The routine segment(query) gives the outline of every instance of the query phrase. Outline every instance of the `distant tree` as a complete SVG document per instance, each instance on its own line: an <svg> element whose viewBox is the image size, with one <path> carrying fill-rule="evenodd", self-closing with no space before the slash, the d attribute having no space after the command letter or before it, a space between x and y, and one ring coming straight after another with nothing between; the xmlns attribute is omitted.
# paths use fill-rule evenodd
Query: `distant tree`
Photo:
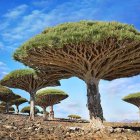
<svg viewBox="0 0 140 140"><path fill-rule="evenodd" d="M9 105L11 101L16 99L19 98L19 95L13 94L15 93L11 92L13 91L8 88L4 86L1 86L0 84L0 100L5 102L6 104L6 113L9 113Z"/></svg>
<svg viewBox="0 0 140 140"><path fill-rule="evenodd" d="M22 108L21 113L28 113L30 116L30 106L25 106L27 107ZM40 112L38 108L36 106L35 108L35 114L39 113Z"/></svg>
<svg viewBox="0 0 140 140"><path fill-rule="evenodd" d="M33 68L47 71L51 66L58 70L63 70L63 74L68 73L81 79L86 82L87 88L87 104L89 111L90 119L94 120L94 124L98 124L100 128L104 127L101 120L103 120L103 113L100 96L99 89L99 83L101 79L107 80L111 80L124 77L128 77L140 74L140 32L135 29L133 25L129 25L116 22L110 22L88 21L82 21L78 22L67 23L61 24L54 27L50 27L46 29L28 41L23 44L20 48L18 48L14 54L14 59L23 63Z"/></svg>
<svg viewBox="0 0 140 140"><path fill-rule="evenodd" d="M36 98L36 104L42 107L43 109L44 120L47 119L46 112L46 108L49 106L51 106L50 117L52 119L54 119L54 116L53 105L58 103L62 100L63 100L69 96L64 92L64 91L56 89L43 89L45 90L41 90L37 91Z"/></svg>
<svg viewBox="0 0 140 140"><path fill-rule="evenodd" d="M78 115L72 114L67 116L71 119L76 119L77 120L82 118Z"/></svg>
<svg viewBox="0 0 140 140"><path fill-rule="evenodd" d="M6 113L6 105L5 107L6 104L1 103L3 104L1 104L0 102L0 113ZM10 106L9 107L9 113L14 113L15 111L14 107Z"/></svg>
<svg viewBox="0 0 140 140"><path fill-rule="evenodd" d="M18 115L19 111L19 105L24 104L22 103L28 102L28 100L24 98L21 97L17 99L12 101L12 104L16 106L16 112Z"/></svg>
<svg viewBox="0 0 140 140"><path fill-rule="evenodd" d="M126 102L130 103L138 107L139 111L139 116L140 114L140 92L136 93L130 94L129 95L124 97L122 100Z"/></svg>
<svg viewBox="0 0 140 140"><path fill-rule="evenodd" d="M27 91L30 95L30 108L31 106L30 113L30 119L34 120L34 116L35 116L34 112L35 106L35 97L36 91L47 86L56 86L60 85L59 81L55 79L49 75L46 75L46 73L39 73L39 71L36 75L36 72L32 69L19 69L21 70L16 70L11 72L4 77L1 81L1 84L5 86L7 86L13 88L18 88Z"/></svg>

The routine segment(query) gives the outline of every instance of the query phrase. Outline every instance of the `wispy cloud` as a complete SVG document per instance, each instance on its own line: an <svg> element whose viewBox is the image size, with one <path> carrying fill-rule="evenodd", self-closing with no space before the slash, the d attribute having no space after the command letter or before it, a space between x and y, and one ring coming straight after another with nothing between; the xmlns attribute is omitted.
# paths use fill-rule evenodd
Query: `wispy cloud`
<svg viewBox="0 0 140 140"><path fill-rule="evenodd" d="M85 106L79 101L76 102L72 101L68 100L70 101L66 101L63 103L61 103L55 106L56 116L59 117L64 117L68 118L66 117L71 114L75 114L79 115L83 118L85 119L89 119L88 109L85 107L87 106Z"/></svg>
<svg viewBox="0 0 140 140"><path fill-rule="evenodd" d="M121 97L122 97L132 92L132 93L135 92L139 91L140 81L140 76L133 76L135 77L127 78L123 78L114 80L110 82L106 82L106 85L105 83L100 85L101 92L103 92L105 94L109 94L110 96L114 96L114 94L116 98L116 96Z"/></svg>
<svg viewBox="0 0 140 140"><path fill-rule="evenodd" d="M26 10L28 6L25 4L21 5L19 5L19 6L13 9L10 9L3 17L7 18L8 20L17 18L23 14L24 14L24 13Z"/></svg>
<svg viewBox="0 0 140 140"><path fill-rule="evenodd" d="M10 11L4 15L7 19L4 19L3 23L0 23L3 27L4 28L0 28L1 30L1 34L3 41L7 42L10 44L8 46L12 46L11 44L13 44L15 42L23 42L34 35L40 32L46 27L58 24L59 23L70 21L78 21L76 20L91 18L96 15L97 10L98 12L97 8L93 8L90 3L91 2L82 1L81 3L79 0L79 4L73 4L73 2L65 2L60 5L58 5L54 8L56 9L50 9L48 12L46 8L42 9L35 9L31 11L30 11L26 8L29 6L25 5L21 5L17 7L12 11L10 13ZM20 22L10 21L9 19L14 17L18 17ZM24 13L26 9L27 11L28 12ZM42 1L43 4L46 1Z"/></svg>
<svg viewBox="0 0 140 140"><path fill-rule="evenodd" d="M0 79L5 75L7 74L9 69L8 68L6 64L4 62L0 61Z"/></svg>
<svg viewBox="0 0 140 140"><path fill-rule="evenodd" d="M0 43L0 49L3 49L4 47L4 45L1 41Z"/></svg>

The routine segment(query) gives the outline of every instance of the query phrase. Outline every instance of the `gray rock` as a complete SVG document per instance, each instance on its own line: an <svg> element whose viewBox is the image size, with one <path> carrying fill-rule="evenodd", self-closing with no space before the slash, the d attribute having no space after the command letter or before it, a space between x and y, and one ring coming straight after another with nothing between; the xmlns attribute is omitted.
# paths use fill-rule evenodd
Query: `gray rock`
<svg viewBox="0 0 140 140"><path fill-rule="evenodd" d="M106 127L102 130L104 131L108 133L109 133L109 134L114 132L114 129L110 126L108 127Z"/></svg>
<svg viewBox="0 0 140 140"><path fill-rule="evenodd" d="M74 132L82 130L82 128L78 127L69 127L68 129L67 127L67 132Z"/></svg>
<svg viewBox="0 0 140 140"><path fill-rule="evenodd" d="M5 125L3 125L4 128L11 129L13 128L13 126Z"/></svg>
<svg viewBox="0 0 140 140"><path fill-rule="evenodd" d="M33 130L34 132L34 128L32 127L28 127L27 129L32 132Z"/></svg>
<svg viewBox="0 0 140 140"><path fill-rule="evenodd" d="M119 133L124 132L124 129L122 128L118 128L114 129L114 131L115 132Z"/></svg>
<svg viewBox="0 0 140 140"><path fill-rule="evenodd" d="M135 132L134 131L130 129L126 129L125 131L131 133Z"/></svg>

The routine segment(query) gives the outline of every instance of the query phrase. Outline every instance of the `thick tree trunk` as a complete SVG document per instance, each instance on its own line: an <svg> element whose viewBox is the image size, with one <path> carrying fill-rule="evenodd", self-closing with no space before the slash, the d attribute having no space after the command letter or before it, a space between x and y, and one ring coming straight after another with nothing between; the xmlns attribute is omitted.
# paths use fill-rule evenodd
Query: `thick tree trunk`
<svg viewBox="0 0 140 140"><path fill-rule="evenodd" d="M103 113L101 105L100 96L99 90L98 88L99 80L92 80L88 82L87 85L87 99L88 97L87 103L89 111L89 113L91 121L96 127L101 128L102 126L103 117Z"/></svg>
<svg viewBox="0 0 140 140"><path fill-rule="evenodd" d="M20 106L16 105L16 113L19 114L19 107Z"/></svg>
<svg viewBox="0 0 140 140"><path fill-rule="evenodd" d="M33 120L34 120L35 116L35 100L34 93L30 94L30 119Z"/></svg>
<svg viewBox="0 0 140 140"><path fill-rule="evenodd" d="M101 105L100 95L98 86L99 84L99 80L92 80L88 82L87 83L87 96L88 100L87 102L90 118L89 130L90 129L96 129L94 130L102 129L104 128L103 121L103 111Z"/></svg>
<svg viewBox="0 0 140 140"><path fill-rule="evenodd" d="M46 109L47 108L43 107L43 120L48 120L48 115L46 111Z"/></svg>
<svg viewBox="0 0 140 140"><path fill-rule="evenodd" d="M6 102L6 112L8 115L9 111L9 104L10 103Z"/></svg>
<svg viewBox="0 0 140 140"><path fill-rule="evenodd" d="M52 119L53 121L54 117L53 105L51 106L50 107L50 119Z"/></svg>
<svg viewBox="0 0 140 140"><path fill-rule="evenodd" d="M140 106L138 107L139 109L139 122L140 120Z"/></svg>

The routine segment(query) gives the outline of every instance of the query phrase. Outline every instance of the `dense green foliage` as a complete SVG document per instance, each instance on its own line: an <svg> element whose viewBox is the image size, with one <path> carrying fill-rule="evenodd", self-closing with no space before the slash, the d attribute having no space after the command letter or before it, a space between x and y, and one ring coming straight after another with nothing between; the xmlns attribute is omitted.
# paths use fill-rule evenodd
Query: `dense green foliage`
<svg viewBox="0 0 140 140"><path fill-rule="evenodd" d="M123 100L126 101L130 99L137 99L135 98L139 99L138 98L140 99L140 92L136 93L130 94L129 95L124 97Z"/></svg>
<svg viewBox="0 0 140 140"><path fill-rule="evenodd" d="M60 103L61 100L63 100L69 96L63 91L58 89L45 89L43 90L38 90L36 95L36 99L35 100L36 104L42 107L45 107Z"/></svg>
<svg viewBox="0 0 140 140"><path fill-rule="evenodd" d="M0 84L0 94L8 94L6 95L14 93L11 91L13 90L11 90L8 88L4 86L1 86Z"/></svg>
<svg viewBox="0 0 140 140"><path fill-rule="evenodd" d="M20 97L19 95L13 93L12 90L11 90L8 88L0 85L0 100L6 102L11 102L11 101L16 99Z"/></svg>
<svg viewBox="0 0 140 140"><path fill-rule="evenodd" d="M2 101L0 104L0 106L6 106L6 102ZM14 104L10 102L8 104L11 106Z"/></svg>
<svg viewBox="0 0 140 140"><path fill-rule="evenodd" d="M82 118L78 115L72 114L67 116L70 118L76 119L80 119Z"/></svg>
<svg viewBox="0 0 140 140"><path fill-rule="evenodd" d="M0 104L0 113L5 113L6 111L6 105ZM10 106L9 108L9 112L14 112L15 111L14 107Z"/></svg>
<svg viewBox="0 0 140 140"><path fill-rule="evenodd" d="M67 95L64 91L57 89L45 89L43 90L38 90L37 92L37 96L41 96L49 94L47 95L66 95L67 97Z"/></svg>
<svg viewBox="0 0 140 140"><path fill-rule="evenodd" d="M14 79L28 75L34 75L35 73L36 72L32 69L18 69L20 70L15 70L6 75L1 81L1 83L2 83L9 80L14 78Z"/></svg>
<svg viewBox="0 0 140 140"><path fill-rule="evenodd" d="M28 102L28 100L24 98L21 97L17 99L12 101L12 105L13 104L18 106L23 103Z"/></svg>
<svg viewBox="0 0 140 140"><path fill-rule="evenodd" d="M60 48L67 44L87 43L92 43L96 44L109 38L113 38L118 40L119 41L129 40L140 41L140 33L135 29L133 25L121 24L123 23L115 22L107 22L89 21L82 21L78 22L68 23L61 24L57 26L48 28L46 29L40 34L34 37L25 43L19 48L18 48L14 54L14 57L15 59L21 61L19 60L23 58L21 57L26 57L27 54L28 56L28 51L29 51L33 48L42 48L46 47L55 48Z"/></svg>
<svg viewBox="0 0 140 140"><path fill-rule="evenodd" d="M26 113L30 114L30 106L25 106L27 107L22 108L21 113ZM36 106L35 108L35 114L36 114L40 112L38 108Z"/></svg>
<svg viewBox="0 0 140 140"><path fill-rule="evenodd" d="M126 102L130 103L138 107L139 109L140 105L140 92L136 93L130 94L126 96L122 99L122 100Z"/></svg>

